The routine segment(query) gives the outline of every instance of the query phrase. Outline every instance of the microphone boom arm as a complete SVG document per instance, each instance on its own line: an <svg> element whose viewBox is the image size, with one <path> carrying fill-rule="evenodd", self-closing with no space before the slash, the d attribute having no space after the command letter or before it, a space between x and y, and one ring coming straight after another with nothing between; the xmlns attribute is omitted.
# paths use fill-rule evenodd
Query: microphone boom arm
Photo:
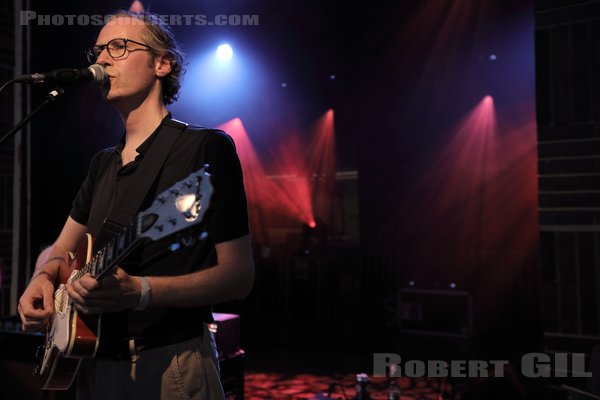
<svg viewBox="0 0 600 400"><path fill-rule="evenodd" d="M63 94L64 90L58 86L57 88L53 90L47 94L45 100L33 110L22 120L12 129L0 139L0 146L7 140L15 134L28 122L43 108L48 104L55 101L57 97Z"/></svg>

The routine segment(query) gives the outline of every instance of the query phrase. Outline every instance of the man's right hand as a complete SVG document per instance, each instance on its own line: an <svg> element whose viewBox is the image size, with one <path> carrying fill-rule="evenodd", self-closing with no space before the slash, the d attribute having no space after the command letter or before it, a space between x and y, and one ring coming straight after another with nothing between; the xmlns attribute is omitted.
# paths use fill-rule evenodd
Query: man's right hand
<svg viewBox="0 0 600 400"><path fill-rule="evenodd" d="M53 280L46 272L41 272L31 280L28 286L19 300L18 311L22 322L23 330L28 331L39 331L44 329L54 312L54 289Z"/></svg>
<svg viewBox="0 0 600 400"><path fill-rule="evenodd" d="M23 329L27 331L38 331L44 329L54 313L54 285L55 281L66 282L71 272L70 260L79 244L86 236L87 228L73 219L69 216L56 242L41 252L36 261L36 266L34 274L28 286L19 300L18 310L22 323Z"/></svg>

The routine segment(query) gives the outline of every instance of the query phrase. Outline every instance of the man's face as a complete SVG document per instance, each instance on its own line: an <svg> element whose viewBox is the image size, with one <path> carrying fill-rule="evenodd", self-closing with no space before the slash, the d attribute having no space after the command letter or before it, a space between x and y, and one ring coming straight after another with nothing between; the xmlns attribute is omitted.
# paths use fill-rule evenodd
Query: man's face
<svg viewBox="0 0 600 400"><path fill-rule="evenodd" d="M156 77L152 61L152 55L147 47L129 42L124 56L116 59L112 58L105 48L99 55L96 62L104 66L109 76L109 84L103 85L102 90L105 99L113 104L130 101L135 102L145 98L156 81ZM96 41L96 45L105 45L111 40L117 38L124 38L133 40L145 44L142 34L146 28L143 22L129 17L117 17L108 22L100 32Z"/></svg>

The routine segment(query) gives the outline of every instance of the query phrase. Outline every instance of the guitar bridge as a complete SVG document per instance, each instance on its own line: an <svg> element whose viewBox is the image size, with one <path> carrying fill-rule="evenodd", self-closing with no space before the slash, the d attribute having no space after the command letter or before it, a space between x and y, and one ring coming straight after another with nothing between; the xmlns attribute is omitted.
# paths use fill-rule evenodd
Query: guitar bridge
<svg viewBox="0 0 600 400"><path fill-rule="evenodd" d="M33 374L33 375L37 376L41 376L41 367L42 363L41 361L44 355L46 346L44 345L39 345L41 346L37 346L35 356L40 362L38 363L34 369Z"/></svg>

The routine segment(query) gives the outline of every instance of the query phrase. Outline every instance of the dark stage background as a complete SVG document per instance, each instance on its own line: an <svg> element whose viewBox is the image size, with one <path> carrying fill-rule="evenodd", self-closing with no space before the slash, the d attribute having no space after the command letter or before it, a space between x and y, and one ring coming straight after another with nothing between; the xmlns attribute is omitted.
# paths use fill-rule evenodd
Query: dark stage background
<svg viewBox="0 0 600 400"><path fill-rule="evenodd" d="M147 10L161 14L258 15L258 24L251 26L172 26L190 60L180 101L171 108L175 118L215 127L239 117L248 136L235 136L249 178L260 172L281 179L306 164L318 164L333 155L338 178L325 192L330 212L314 213L319 230L306 229L306 220L271 212L261 185L250 189L258 280L249 300L221 305L216 309L241 314L244 348L313 348L355 353L368 358L375 351L439 358L450 356L516 359L526 352L553 349L575 350L583 337L593 341L600 331L596 299L600 273L598 245L598 145L596 121L598 2L514 0L410 1L373 1L360 7L339 1L260 1L251 2L165 1L143 2ZM96 87L78 86L38 116L31 125L31 253L55 239L93 154L116 143L123 131L117 114L102 101ZM98 26L31 26L31 71L85 66L84 50L95 41ZM30 9L40 14L105 14L130 4L110 0L102 3L69 1L58 3L32 0ZM225 78L202 62L222 40L233 44L236 69ZM293 157L294 149L313 148L315 128L332 108L335 143L321 152ZM31 104L41 101L48 88L32 87ZM246 144L251 143L256 156L247 158ZM314 201L318 178L310 180ZM589 343L579 350L590 353Z"/></svg>
<svg viewBox="0 0 600 400"><path fill-rule="evenodd" d="M534 344L539 335L539 284L534 104L533 4L521 1L413 2L375 2L367 8L352 8L341 2L230 2L217 5L208 2L144 3L148 10L162 14L259 14L259 26L218 27L174 26L175 31L189 57L213 49L217 40L228 39L245 58L239 75L252 74L242 88L217 90L204 97L182 96L174 116L212 127L239 116L257 152L267 166L278 158L277 149L290 133L304 131L329 108L334 108L337 170L358 172L357 198L360 242L337 246L326 254L327 266L318 267L327 277L269 277L271 259L259 260L257 268L265 270L265 282L256 289L271 293L265 297L277 302L289 295L290 306L278 306L287 313L295 301L306 303L308 319L324 312L346 316L345 331L360 331L360 325L375 316L378 336L399 323L398 290L414 281L417 289L467 292L473 304L472 328L458 323L458 333L499 332L504 341L510 331ZM95 87L76 87L32 123L32 197L33 243L41 246L54 238L70 208L70 202L86 171L88 159L99 149L113 145L123 132L116 113L102 101ZM65 26L35 26L32 30L32 71L84 66L83 51L95 38L97 27ZM32 2L37 14L104 14L129 4L110 2L100 4ZM184 85L194 85L197 73L189 64ZM300 268L293 253L288 255L292 272ZM291 279L289 293L281 289L280 280ZM45 91L35 87L31 101L41 98ZM365 300L357 305L349 300L356 293ZM359 273L342 265L352 261ZM317 304L319 296L332 303ZM201 92L206 89L200 84L192 90ZM360 344L372 349L369 339Z"/></svg>

